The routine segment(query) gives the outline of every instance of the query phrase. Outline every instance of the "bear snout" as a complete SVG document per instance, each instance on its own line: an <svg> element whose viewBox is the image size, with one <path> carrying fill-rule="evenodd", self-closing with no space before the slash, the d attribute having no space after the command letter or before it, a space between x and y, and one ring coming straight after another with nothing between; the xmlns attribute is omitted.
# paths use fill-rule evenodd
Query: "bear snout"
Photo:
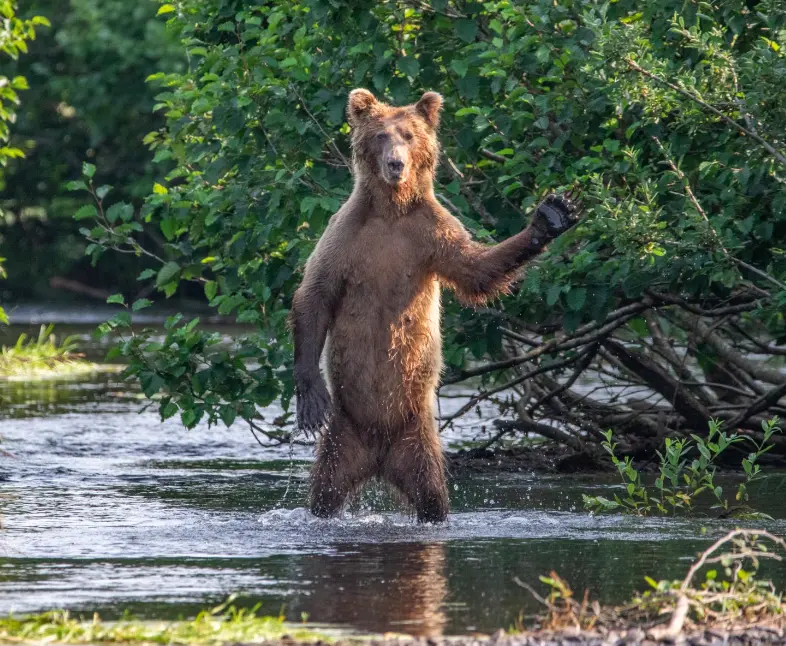
<svg viewBox="0 0 786 646"><path fill-rule="evenodd" d="M399 175L403 172L404 168L404 162L398 159L393 159L388 161L388 167L393 174Z"/></svg>
<svg viewBox="0 0 786 646"><path fill-rule="evenodd" d="M390 184L398 184L406 180L407 170L407 163L400 155L386 155L382 164L382 173L384 180Z"/></svg>

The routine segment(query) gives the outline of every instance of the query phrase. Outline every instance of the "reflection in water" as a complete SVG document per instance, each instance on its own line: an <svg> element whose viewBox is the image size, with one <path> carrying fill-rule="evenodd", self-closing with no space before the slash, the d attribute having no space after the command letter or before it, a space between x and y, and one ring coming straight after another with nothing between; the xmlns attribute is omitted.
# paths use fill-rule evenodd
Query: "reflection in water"
<svg viewBox="0 0 786 646"><path fill-rule="evenodd" d="M442 636L447 621L443 608L447 590L445 575L445 552L443 543L382 544L336 545L339 554L328 558L316 556L305 559L303 575L314 582L313 594L305 604L311 619L321 623L344 623L362 631L378 631L384 626L386 630L428 637Z"/></svg>

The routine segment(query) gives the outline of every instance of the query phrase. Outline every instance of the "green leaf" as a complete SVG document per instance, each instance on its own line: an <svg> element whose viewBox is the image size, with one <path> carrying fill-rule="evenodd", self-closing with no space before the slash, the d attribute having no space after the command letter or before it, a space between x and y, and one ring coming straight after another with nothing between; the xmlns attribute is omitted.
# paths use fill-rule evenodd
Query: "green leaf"
<svg viewBox="0 0 786 646"><path fill-rule="evenodd" d="M158 16L177 11L174 5L166 3L162 5L158 10L156 15Z"/></svg>
<svg viewBox="0 0 786 646"><path fill-rule="evenodd" d="M181 421L184 426L189 429L194 427L196 424L198 419L197 414L194 410L188 409L181 412Z"/></svg>
<svg viewBox="0 0 786 646"><path fill-rule="evenodd" d="M221 408L220 415L222 420L227 427L231 426L236 419L237 413L234 409L228 406L226 406Z"/></svg>
<svg viewBox="0 0 786 646"><path fill-rule="evenodd" d="M454 22L455 33L465 42L470 43L474 41L479 27L475 21L467 19L459 19Z"/></svg>
<svg viewBox="0 0 786 646"><path fill-rule="evenodd" d="M131 324L131 318L130 314L126 311L122 311L114 315L108 322L111 325L115 327L129 327Z"/></svg>
<svg viewBox="0 0 786 646"><path fill-rule="evenodd" d="M83 162L82 169L83 176L88 178L92 178L96 171L96 166L87 162Z"/></svg>
<svg viewBox="0 0 786 646"><path fill-rule="evenodd" d="M159 271L156 277L156 286L161 287L177 279L181 269L180 265L173 261L165 263Z"/></svg>
<svg viewBox="0 0 786 646"><path fill-rule="evenodd" d="M162 420L168 419L174 416L178 410L178 406L174 403L168 402L160 407L160 413Z"/></svg>
<svg viewBox="0 0 786 646"><path fill-rule="evenodd" d="M131 219L133 216L133 205L121 202L120 202L112 205L106 212L106 216L109 223L113 224L120 220L126 221Z"/></svg>
<svg viewBox="0 0 786 646"><path fill-rule="evenodd" d="M465 59L454 59L451 63L451 67L456 73L460 78L464 78L469 68L469 62Z"/></svg>
<svg viewBox="0 0 786 646"><path fill-rule="evenodd" d="M152 306L152 301L142 298L144 299L139 299L134 302L132 306L132 311L138 311L146 308Z"/></svg>
<svg viewBox="0 0 786 646"><path fill-rule="evenodd" d="M88 190L87 184L83 181L79 180L73 180L75 181L70 181L66 183L66 190L74 192L72 191Z"/></svg>
<svg viewBox="0 0 786 646"><path fill-rule="evenodd" d="M77 221L86 219L91 218L97 217L98 213L96 208L93 204L89 204L81 207L77 210L73 217Z"/></svg>
<svg viewBox="0 0 786 646"><path fill-rule="evenodd" d="M161 220L160 227L162 232L168 241L174 240L177 230L178 226L177 221L173 218L165 218Z"/></svg>
<svg viewBox="0 0 786 646"><path fill-rule="evenodd" d="M419 62L413 56L406 56L398 59L398 69L409 77L416 77L420 70Z"/></svg>
<svg viewBox="0 0 786 646"><path fill-rule="evenodd" d="M546 296L546 305L550 307L556 304L559 299L562 289L560 285L553 285L549 287Z"/></svg>
<svg viewBox="0 0 786 646"><path fill-rule="evenodd" d="M214 281L207 281L204 286L204 291L206 296L209 301L211 301L215 298L217 291L218 284Z"/></svg>
<svg viewBox="0 0 786 646"><path fill-rule="evenodd" d="M125 305L125 301L123 295L119 293L112 295L108 297L106 302L110 304L118 304Z"/></svg>
<svg viewBox="0 0 786 646"><path fill-rule="evenodd" d="M113 187L110 185L102 185L96 189L96 194L99 199L103 199L110 191Z"/></svg>
<svg viewBox="0 0 786 646"><path fill-rule="evenodd" d="M575 311L581 310L585 303L587 292L586 288L581 287L579 288L573 288L566 294L566 302L570 310Z"/></svg>

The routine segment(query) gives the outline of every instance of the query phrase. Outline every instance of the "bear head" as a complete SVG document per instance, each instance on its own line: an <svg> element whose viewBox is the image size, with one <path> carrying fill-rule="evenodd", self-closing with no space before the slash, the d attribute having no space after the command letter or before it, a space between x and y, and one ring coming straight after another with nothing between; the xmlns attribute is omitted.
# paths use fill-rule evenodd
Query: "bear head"
<svg viewBox="0 0 786 646"><path fill-rule="evenodd" d="M407 106L398 107L389 105L377 100L372 93L364 89L355 89L349 94L348 117L352 130L352 143L355 166L364 179L376 178L394 189L403 189L408 186L414 189L425 182L432 183L439 155L437 132L442 101L442 96L435 92L425 92L417 103Z"/></svg>

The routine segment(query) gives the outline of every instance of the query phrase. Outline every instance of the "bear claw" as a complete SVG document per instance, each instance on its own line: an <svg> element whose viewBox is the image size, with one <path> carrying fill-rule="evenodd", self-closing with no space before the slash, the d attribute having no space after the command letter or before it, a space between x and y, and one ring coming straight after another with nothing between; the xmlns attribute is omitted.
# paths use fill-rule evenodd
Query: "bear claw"
<svg viewBox="0 0 786 646"><path fill-rule="evenodd" d="M300 384L297 389L297 417L298 427L308 435L313 435L324 425L328 422L330 417L331 403L330 395L324 382L321 378L317 383L309 384Z"/></svg>
<svg viewBox="0 0 786 646"><path fill-rule="evenodd" d="M540 203L533 214L532 223L538 230L550 239L557 237L575 225L580 220L581 202L571 201L573 190L561 195L550 194Z"/></svg>

